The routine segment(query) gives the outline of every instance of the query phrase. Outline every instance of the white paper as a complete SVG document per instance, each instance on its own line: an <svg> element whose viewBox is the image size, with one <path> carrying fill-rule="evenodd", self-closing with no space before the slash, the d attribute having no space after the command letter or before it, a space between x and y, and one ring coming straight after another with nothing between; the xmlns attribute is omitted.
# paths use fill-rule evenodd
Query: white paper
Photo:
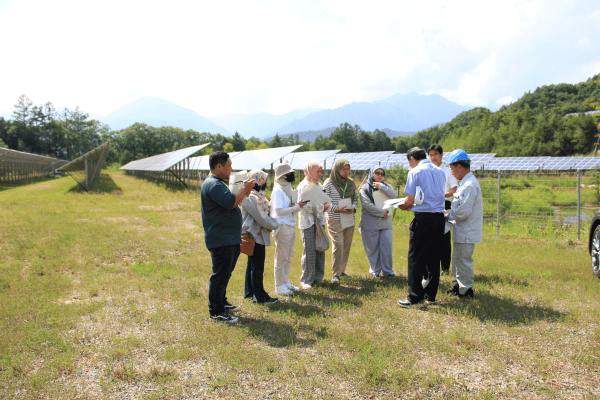
<svg viewBox="0 0 600 400"><path fill-rule="evenodd" d="M298 190L292 190L291 193L292 194L291 199L291 203L292 203L296 204L298 200Z"/></svg>
<svg viewBox="0 0 600 400"><path fill-rule="evenodd" d="M339 213L342 229L355 225L355 220L354 213L347 214L343 213ZM346 198L338 200L338 208L344 208L348 209L352 208L352 198Z"/></svg>
<svg viewBox="0 0 600 400"><path fill-rule="evenodd" d="M397 198L395 199L390 199L385 201L383 205L383 208L397 208L402 205L403 205L406 198Z"/></svg>
<svg viewBox="0 0 600 400"><path fill-rule="evenodd" d="M229 188L232 194L237 194L244 186L244 182L247 178L247 171L243 171L239 172L230 174L229 184ZM240 206L245 206L246 202L245 196L243 200L240 204Z"/></svg>
<svg viewBox="0 0 600 400"><path fill-rule="evenodd" d="M453 221L445 221L445 227L444 234L445 234L449 232L454 228L455 224Z"/></svg>
<svg viewBox="0 0 600 400"><path fill-rule="evenodd" d="M327 203L331 205L331 198L316 185L310 183L307 187L302 193L301 200L303 202L309 200L314 206Z"/></svg>

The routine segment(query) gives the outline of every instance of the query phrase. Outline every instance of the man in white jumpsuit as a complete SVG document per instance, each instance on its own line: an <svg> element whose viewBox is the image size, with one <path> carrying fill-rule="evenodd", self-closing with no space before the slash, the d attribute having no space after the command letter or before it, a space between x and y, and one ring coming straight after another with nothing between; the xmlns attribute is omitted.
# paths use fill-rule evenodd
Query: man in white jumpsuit
<svg viewBox="0 0 600 400"><path fill-rule="evenodd" d="M453 237L454 246L452 257L453 288L447 292L462 298L474 298L474 293L473 289L474 281L473 252L476 243L481 243L482 239L483 219L483 203L480 185L470 169L470 160L468 155L464 150L458 149L449 154L448 162L452 173L459 182L458 187L452 202L451 209L445 212L449 220L455 222Z"/></svg>

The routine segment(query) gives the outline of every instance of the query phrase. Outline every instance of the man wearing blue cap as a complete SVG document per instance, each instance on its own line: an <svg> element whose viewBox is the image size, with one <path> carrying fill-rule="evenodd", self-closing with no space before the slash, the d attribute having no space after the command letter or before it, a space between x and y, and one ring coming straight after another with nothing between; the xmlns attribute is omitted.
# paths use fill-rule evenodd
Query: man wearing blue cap
<svg viewBox="0 0 600 400"><path fill-rule="evenodd" d="M404 192L407 196L401 208L405 210L413 209L414 218L410 225L408 259L408 297L397 301L400 306L407 308L422 302L426 299L430 304L435 302L439 284L440 272L440 262L443 245L444 227L444 190L446 177L443 171L431 163L426 157L425 151L415 146L409 150L406 155L411 169L407 176L407 181ZM416 203L415 198L418 192L417 187L421 188L423 195L422 202ZM423 277L427 277L429 282L424 289L422 282Z"/></svg>
<svg viewBox="0 0 600 400"><path fill-rule="evenodd" d="M473 289L474 279L473 255L475 244L482 242L483 217L483 203L480 185L470 169L470 160L468 155L464 150L458 149L449 154L448 163L452 173L459 183L450 208L446 213L448 220L455 221L453 238L454 246L452 258L453 288L447 293L463 298L474 298L474 293Z"/></svg>

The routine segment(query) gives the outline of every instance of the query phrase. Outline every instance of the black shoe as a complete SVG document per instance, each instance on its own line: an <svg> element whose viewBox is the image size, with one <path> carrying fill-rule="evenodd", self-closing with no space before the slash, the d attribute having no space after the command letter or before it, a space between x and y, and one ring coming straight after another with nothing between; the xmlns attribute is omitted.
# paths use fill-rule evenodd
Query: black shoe
<svg viewBox="0 0 600 400"><path fill-rule="evenodd" d="M260 304L273 304L278 302L278 299L276 298L269 298L268 300L262 301L253 301L253 303Z"/></svg>
<svg viewBox="0 0 600 400"><path fill-rule="evenodd" d="M229 323L235 323L238 321L238 317L237 317L230 315L226 312L220 314L211 316L210 317L211 320Z"/></svg>
<svg viewBox="0 0 600 400"><path fill-rule="evenodd" d="M408 298L404 299L401 299L396 302L401 306L405 308L409 308L411 307L420 305L423 301L417 302L413 302Z"/></svg>
<svg viewBox="0 0 600 400"><path fill-rule="evenodd" d="M341 277L350 278L351 276L345 273L343 273L339 276Z"/></svg>
<svg viewBox="0 0 600 400"><path fill-rule="evenodd" d="M398 277L394 274L384 274L383 277L386 278L395 278Z"/></svg>
<svg viewBox="0 0 600 400"><path fill-rule="evenodd" d="M224 308L227 311L234 311L240 308L239 307L239 306L231 304L228 302L226 302Z"/></svg>
<svg viewBox="0 0 600 400"><path fill-rule="evenodd" d="M463 294L458 294L458 297L461 298L474 298L474 292L472 288L470 288Z"/></svg>
<svg viewBox="0 0 600 400"><path fill-rule="evenodd" d="M459 287L458 285L454 285L452 289L446 291L447 294L450 294L454 296L458 296L459 294Z"/></svg>

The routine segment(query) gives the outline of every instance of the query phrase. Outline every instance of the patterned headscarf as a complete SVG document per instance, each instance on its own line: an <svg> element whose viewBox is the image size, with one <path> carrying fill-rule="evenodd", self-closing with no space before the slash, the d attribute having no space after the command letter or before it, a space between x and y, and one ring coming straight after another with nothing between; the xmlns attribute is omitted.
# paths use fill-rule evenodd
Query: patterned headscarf
<svg viewBox="0 0 600 400"><path fill-rule="evenodd" d="M269 206L269 202L266 197L265 190L257 191L253 189L249 197L250 197L257 203L257 207L262 216L264 217L268 216ZM260 169L255 169L248 172L247 176L248 180L254 179L256 185L261 185L267 182L268 174Z"/></svg>
<svg viewBox="0 0 600 400"><path fill-rule="evenodd" d="M337 190L339 194L341 199L347 198L351 198L354 203L355 197L356 186L352 178L348 177L344 179L340 174L341 169L346 165L351 165L345 158L341 158L336 161L332 170L331 171L329 179L331 180L334 186Z"/></svg>
<svg viewBox="0 0 600 400"><path fill-rule="evenodd" d="M367 195L374 204L373 191L378 189L374 189L373 185L374 181L374 172L379 169L386 171L383 167L379 165L375 165L370 168L369 174L367 180L367 182L360 188L365 191Z"/></svg>
<svg viewBox="0 0 600 400"><path fill-rule="evenodd" d="M305 166L304 171L305 178L304 179L310 183L314 183L315 185L319 184L317 176L318 171L321 167L318 162L312 161Z"/></svg>

